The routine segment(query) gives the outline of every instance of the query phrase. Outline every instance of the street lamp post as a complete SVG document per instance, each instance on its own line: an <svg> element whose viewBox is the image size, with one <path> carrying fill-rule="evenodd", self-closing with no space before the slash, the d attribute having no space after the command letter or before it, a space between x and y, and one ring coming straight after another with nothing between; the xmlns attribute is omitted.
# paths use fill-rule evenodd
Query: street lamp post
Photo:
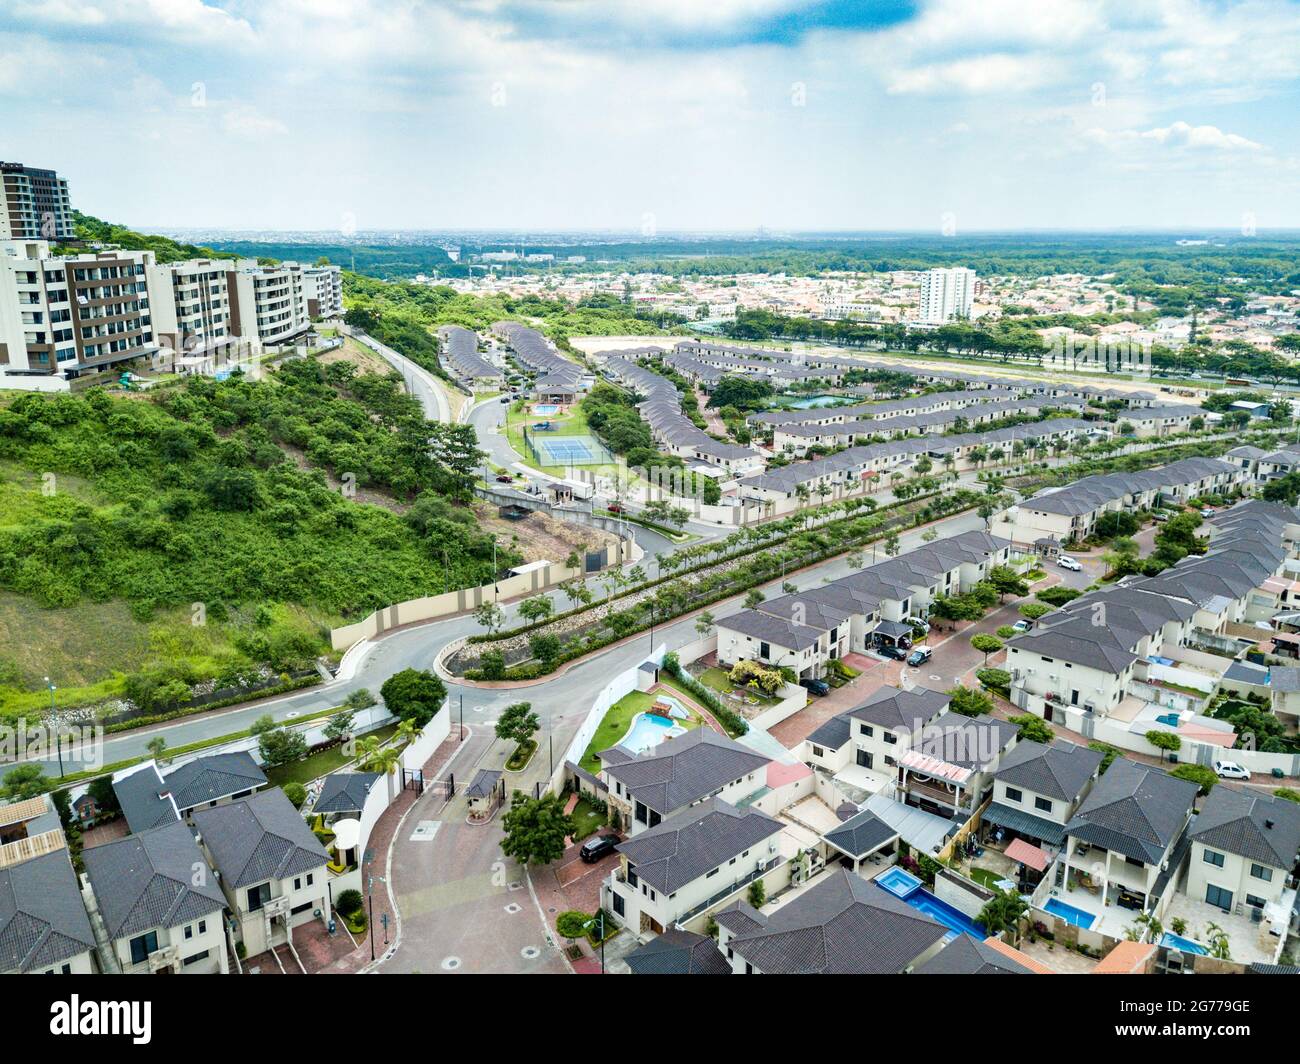
<svg viewBox="0 0 1300 1064"><path fill-rule="evenodd" d="M50 716L51 724L55 732L60 779L64 777L64 768L61 753L61 732L55 719L55 701L56 685L52 683L49 677L45 675L44 680L50 693Z"/></svg>
<svg viewBox="0 0 1300 1064"><path fill-rule="evenodd" d="M604 907L602 905L598 915L599 923L599 930L601 942L601 974L606 974L605 961L605 932ZM596 918L586 921L583 925L584 929L588 928L597 922Z"/></svg>

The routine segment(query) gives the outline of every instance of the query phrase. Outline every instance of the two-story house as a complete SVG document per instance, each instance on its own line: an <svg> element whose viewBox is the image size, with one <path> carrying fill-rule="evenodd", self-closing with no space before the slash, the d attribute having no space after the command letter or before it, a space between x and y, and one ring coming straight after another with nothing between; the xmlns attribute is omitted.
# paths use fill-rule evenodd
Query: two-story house
<svg viewBox="0 0 1300 1064"><path fill-rule="evenodd" d="M188 825L177 821L83 851L87 907L101 915L118 969L125 974L227 974L228 956L223 911L227 902L214 874L200 850Z"/></svg>
<svg viewBox="0 0 1300 1064"><path fill-rule="evenodd" d="M600 753L601 767L600 778L607 788L607 800L631 836L649 829L686 807L716 797L735 804L766 785L766 757L704 726L662 742L639 756L618 745Z"/></svg>
<svg viewBox="0 0 1300 1064"><path fill-rule="evenodd" d="M784 828L781 822L753 808L740 809L717 797L685 809L618 845L620 863L605 885L605 903L618 921L638 934L650 931L658 933L708 912L779 864L782 859L777 837Z"/></svg>
<svg viewBox="0 0 1300 1064"><path fill-rule="evenodd" d="M220 883L249 957L288 940L294 927L313 919L328 920L331 909L326 865L330 856L280 788L272 788L234 802L194 812L193 822L210 865L220 874Z"/></svg>
<svg viewBox="0 0 1300 1064"><path fill-rule="evenodd" d="M1103 756L1102 752L1062 740L1056 740L1047 745L1029 740L1021 740L1002 760L994 775L992 800L981 816L981 827L986 840L1007 841L1021 839L1037 847L1059 848L1064 841L1066 825L1097 780Z"/></svg>
<svg viewBox="0 0 1300 1064"><path fill-rule="evenodd" d="M992 717L970 717L948 710L924 729L916 743L898 758L896 793L899 801L945 818L968 817L975 813L992 788L992 777L1002 758L1018 741L1017 726Z"/></svg>
<svg viewBox="0 0 1300 1064"><path fill-rule="evenodd" d="M1185 891L1189 897L1229 912L1252 912L1262 921L1269 907L1280 907L1280 922L1283 930L1289 922L1297 891L1287 883L1294 877L1300 854L1300 805L1268 794L1220 784L1211 791L1190 828L1191 850Z"/></svg>
<svg viewBox="0 0 1300 1064"><path fill-rule="evenodd" d="M896 779L899 755L910 748L921 729L933 723L946 709L950 701L949 694L920 687L904 690L887 685L878 689L856 706L831 718L808 735L800 746L800 757L814 769L835 776L855 768L882 781Z"/></svg>

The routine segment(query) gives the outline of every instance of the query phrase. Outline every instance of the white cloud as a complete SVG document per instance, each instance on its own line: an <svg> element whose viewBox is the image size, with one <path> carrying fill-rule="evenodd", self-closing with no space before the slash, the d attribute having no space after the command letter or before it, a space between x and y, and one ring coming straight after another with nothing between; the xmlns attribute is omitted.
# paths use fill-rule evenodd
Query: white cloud
<svg viewBox="0 0 1300 1064"><path fill-rule="evenodd" d="M1136 145L1146 144L1179 149L1206 150L1223 152L1262 151L1263 145L1240 135L1226 132L1213 125L1194 126L1184 121L1177 121L1167 126L1142 131L1134 130L1121 130L1115 131L1096 128L1088 130L1086 135L1091 141L1108 147L1121 148Z"/></svg>
<svg viewBox="0 0 1300 1064"><path fill-rule="evenodd" d="M1001 92L1023 92L1043 85L1054 77L1051 65L1039 57L1002 54L993 54L957 60L944 64L933 64L897 72L888 83L887 91L892 94L955 92L970 94Z"/></svg>
<svg viewBox="0 0 1300 1064"><path fill-rule="evenodd" d="M280 120L264 115L251 105L229 105L221 112L221 127L227 133L241 138L258 140L288 134L288 129Z"/></svg>

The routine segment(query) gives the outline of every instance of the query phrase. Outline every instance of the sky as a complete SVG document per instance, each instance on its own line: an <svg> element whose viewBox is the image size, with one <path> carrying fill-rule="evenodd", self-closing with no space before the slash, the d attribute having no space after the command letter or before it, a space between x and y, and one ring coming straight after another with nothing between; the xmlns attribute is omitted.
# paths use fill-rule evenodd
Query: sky
<svg viewBox="0 0 1300 1064"><path fill-rule="evenodd" d="M0 158L57 169L69 182L74 207L133 227L362 231L387 228L668 231L914 230L949 234L988 229L1220 228L1262 230L1300 225L1300 3L1268 0L261 0L0 0Z"/></svg>

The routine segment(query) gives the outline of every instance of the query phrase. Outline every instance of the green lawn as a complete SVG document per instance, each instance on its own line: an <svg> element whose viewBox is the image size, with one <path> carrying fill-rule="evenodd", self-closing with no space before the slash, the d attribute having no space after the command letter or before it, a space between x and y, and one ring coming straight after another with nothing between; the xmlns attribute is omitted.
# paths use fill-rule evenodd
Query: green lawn
<svg viewBox="0 0 1300 1064"><path fill-rule="evenodd" d="M592 807L587 798L583 797L579 799L571 815L575 824L575 829L572 837L576 841L584 839L604 826L606 822L606 817Z"/></svg>
<svg viewBox="0 0 1300 1064"><path fill-rule="evenodd" d="M270 785L281 787L290 782L308 783L312 780L340 769L353 759L344 752L344 745L341 744L298 761L265 770ZM383 741L388 740L395 732L398 725L394 724L375 731L366 733L366 737L376 737Z"/></svg>
<svg viewBox="0 0 1300 1064"><path fill-rule="evenodd" d="M968 873L968 877L986 888L993 890L998 890L995 884L1005 877L999 875L987 869L976 867L972 867Z"/></svg>
<svg viewBox="0 0 1300 1064"><path fill-rule="evenodd" d="M725 695L734 691L741 692L747 697L752 697L763 703L773 703L777 700L748 688L738 688L729 680L726 670L719 667L713 667L708 669L697 678L706 686Z"/></svg>
<svg viewBox="0 0 1300 1064"><path fill-rule="evenodd" d="M597 729L580 762L580 766L593 774L598 774L600 770L599 752L616 745L626 734L635 715L649 710L657 698L656 694L633 691L610 707ZM659 682L683 698L695 701L690 694L672 682L670 677L665 677ZM691 715L688 720L676 722L689 729L697 726L702 722L694 710L686 706Z"/></svg>

